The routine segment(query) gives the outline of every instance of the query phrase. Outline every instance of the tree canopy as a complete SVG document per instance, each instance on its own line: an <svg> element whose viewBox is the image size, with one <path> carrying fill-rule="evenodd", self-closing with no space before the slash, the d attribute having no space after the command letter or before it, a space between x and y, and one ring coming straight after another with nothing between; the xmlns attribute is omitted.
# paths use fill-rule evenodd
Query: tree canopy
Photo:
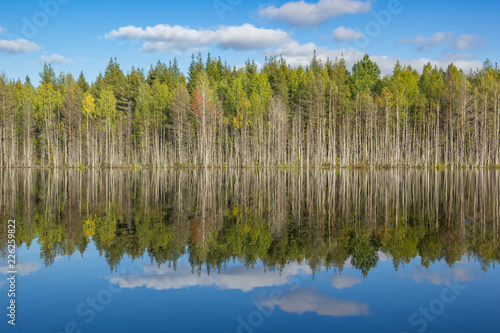
<svg viewBox="0 0 500 333"><path fill-rule="evenodd" d="M480 69L466 73L451 63L445 70L426 63L420 73L414 68L397 62L391 74L382 77L380 67L366 54L349 69L344 58L322 60L314 53L309 66L293 68L282 58L268 57L260 69L255 61L249 59L244 66L236 68L209 54L206 59L200 53L193 55L186 76L180 71L176 58L166 63L159 61L147 71L133 67L125 74L116 58L111 58L105 70L90 84L81 72L76 81L71 74L56 74L51 64L43 64L38 86L34 87L28 77L24 80L9 80L4 74L0 78L0 162L2 167L55 166L59 167L192 166L214 167L283 166L309 167L366 166L486 167L500 165L500 69L487 60Z"/></svg>

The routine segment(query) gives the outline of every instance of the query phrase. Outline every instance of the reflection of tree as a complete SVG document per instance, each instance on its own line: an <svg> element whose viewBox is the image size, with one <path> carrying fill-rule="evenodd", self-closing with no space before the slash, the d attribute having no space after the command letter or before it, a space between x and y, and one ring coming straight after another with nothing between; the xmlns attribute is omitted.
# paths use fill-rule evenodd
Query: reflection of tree
<svg viewBox="0 0 500 333"><path fill-rule="evenodd" d="M83 255L89 243L93 242L112 270L116 270L123 257L138 258L147 253L152 263L176 265L178 259L187 252L193 271L218 271L234 259L250 267L260 261L269 270L280 270L289 262L307 262L313 271L322 268L342 270L347 260L365 275L378 263L378 250L391 257L396 270L420 255L423 267L442 259L451 267L465 254L476 258L485 270L498 262L500 251L498 242L500 211L500 172L462 171L433 172L412 170L370 171L320 171L230 170L97 171L6 170L0 174L0 229L1 254L5 257L7 246L7 221L9 216L17 216L17 244L29 246L34 241L39 242L45 265L52 265L56 257L79 252Z"/></svg>
<svg viewBox="0 0 500 333"><path fill-rule="evenodd" d="M383 251L391 254L396 272L400 266L410 262L418 252L419 232L419 226L411 227L402 226L398 228L391 228L387 231L383 240L382 249Z"/></svg>
<svg viewBox="0 0 500 333"><path fill-rule="evenodd" d="M421 256L421 265L427 268L430 266L430 263L434 263L441 259L442 253L442 245L439 240L439 235L433 230L431 230L422 237L418 245L418 251Z"/></svg>
<svg viewBox="0 0 500 333"><path fill-rule="evenodd" d="M364 277L367 277L368 271L377 266L378 258L377 248L372 240L362 237L360 238L352 235L350 247L351 249L351 263L354 267L362 272Z"/></svg>

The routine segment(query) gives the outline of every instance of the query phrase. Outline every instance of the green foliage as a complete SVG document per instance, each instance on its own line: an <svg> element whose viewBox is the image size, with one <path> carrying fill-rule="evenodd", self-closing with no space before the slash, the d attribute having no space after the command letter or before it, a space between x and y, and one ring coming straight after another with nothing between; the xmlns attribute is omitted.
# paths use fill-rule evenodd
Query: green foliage
<svg viewBox="0 0 500 333"><path fill-rule="evenodd" d="M380 87L380 76L381 72L379 67L377 64L370 60L368 54L365 54L362 60L355 63L352 69L353 95L374 92L378 91Z"/></svg>
<svg viewBox="0 0 500 333"><path fill-rule="evenodd" d="M75 166L87 164L95 167L137 165L160 167L171 166L183 159L181 164L212 166L274 166L281 164L300 166L392 166L441 165L466 167L500 165L500 119L499 114L500 70L487 60L482 68L466 74L451 63L444 71L427 62L420 75L415 68L397 62L391 74L381 77L380 67L366 55L354 64L350 74L344 58L320 59L315 51L308 66L290 67L282 57L268 57L261 69L254 60L248 59L241 68L231 67L219 57L208 55L204 61L201 52L193 56L185 78L175 58L167 63L159 61L145 74L143 69L133 67L125 75L116 58L111 58L104 71L89 85L82 71L76 81L71 74L56 75L50 64L44 64L38 87L34 87L27 76L25 82L11 81L3 74L0 83L1 110L0 125L0 164L23 166ZM207 104L200 110L201 91L208 93L203 99ZM204 124L200 123L202 109L209 112Z"/></svg>
<svg viewBox="0 0 500 333"><path fill-rule="evenodd" d="M96 172L32 170L7 172L2 176L4 192L12 199L5 202L5 211L15 211L17 223L16 241L20 246L37 241L41 249L40 254L46 265L51 265L57 256L70 255L77 251L83 253L90 242L105 257L111 270L116 270L123 257L139 258L146 253L155 264L174 263L186 253L194 270L215 271L236 259L250 268L260 261L268 270L280 270L291 262L305 262L312 270L333 268L341 270L348 261L366 277L378 263L380 252L390 259L396 271L418 257L424 267L443 261L452 268L464 255L476 258L485 271L500 260L499 229L486 221L494 219L499 190L494 174L487 172L477 180L476 171L444 172L429 177L427 171L410 170L405 177L394 177L399 171L366 172L338 170L333 174L327 171L308 173L296 170L182 171L152 172L138 168L133 172ZM398 186L412 188L411 195L395 191ZM296 180L307 181L311 186L299 188ZM6 235L0 235L1 248L6 249ZM483 203L478 208L475 199Z"/></svg>

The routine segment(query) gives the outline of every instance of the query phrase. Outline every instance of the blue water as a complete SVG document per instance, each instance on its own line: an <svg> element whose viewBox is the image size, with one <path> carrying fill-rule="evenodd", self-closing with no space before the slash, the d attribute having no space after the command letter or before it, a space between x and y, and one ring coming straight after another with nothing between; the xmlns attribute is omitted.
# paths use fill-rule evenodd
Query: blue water
<svg viewBox="0 0 500 333"><path fill-rule="evenodd" d="M396 271L390 258L380 251L378 265L364 278L361 272L351 267L348 259L342 272L321 269L313 274L307 263L290 262L281 272L265 272L261 263L248 269L236 261L217 273L193 272L186 256L181 257L176 268L154 265L147 256L134 260L124 257L116 271L111 272L108 264L91 243L83 255L61 256L49 267L44 267L38 245L34 241L30 248L17 248L16 315L15 327L7 323L8 286L5 260L1 262L2 281L0 289L4 312L1 328L3 332L310 332L499 332L498 324L495 320L500 304L500 271L494 267L483 273L480 264L464 257L451 268L443 262L432 263L429 268L422 267L418 257Z"/></svg>

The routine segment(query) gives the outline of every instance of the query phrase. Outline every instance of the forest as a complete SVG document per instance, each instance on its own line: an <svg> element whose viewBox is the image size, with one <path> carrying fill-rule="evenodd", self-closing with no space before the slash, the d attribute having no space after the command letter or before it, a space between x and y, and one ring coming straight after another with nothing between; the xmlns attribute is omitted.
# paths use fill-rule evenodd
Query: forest
<svg viewBox="0 0 500 333"><path fill-rule="evenodd" d="M424 268L438 262L453 267L466 257L479 263L484 271L493 269L500 258L500 172L496 170L444 170L437 172L422 170L333 170L303 169L281 170L235 168L227 171L206 169L178 170L87 170L6 170L0 178L0 215L17 217L16 240L18 245L39 252L46 266L53 265L58 258L73 254L78 256L95 247L106 260L111 270L115 271L124 258L151 260L151 264L176 266L181 257L187 256L193 271L219 272L236 260L249 268L260 263L268 270L283 270L288 263L297 262L309 265L312 271L327 269L342 271L347 262L366 276L384 256L390 258L395 271L417 259ZM8 248L7 218L0 221L0 253L6 257Z"/></svg>
<svg viewBox="0 0 500 333"><path fill-rule="evenodd" d="M160 61L147 71L133 67L125 74L116 59L110 59L105 71L89 84L82 72L77 79L68 73L56 74L51 64L44 64L38 85L32 83L29 77L22 81L0 76L0 164L2 168L29 167L121 168L210 167L426 167L432 168L449 167L463 168L500 166L500 69L487 60L480 69L466 73L451 63L446 69L426 64L421 71L397 62L391 74L382 76L379 66L366 55L349 70L343 58L321 60L314 54L308 67L291 68L282 57L269 57L261 67L249 60L242 67L232 67L221 59L199 54L193 57L185 76L181 71L175 58L167 64Z"/></svg>

